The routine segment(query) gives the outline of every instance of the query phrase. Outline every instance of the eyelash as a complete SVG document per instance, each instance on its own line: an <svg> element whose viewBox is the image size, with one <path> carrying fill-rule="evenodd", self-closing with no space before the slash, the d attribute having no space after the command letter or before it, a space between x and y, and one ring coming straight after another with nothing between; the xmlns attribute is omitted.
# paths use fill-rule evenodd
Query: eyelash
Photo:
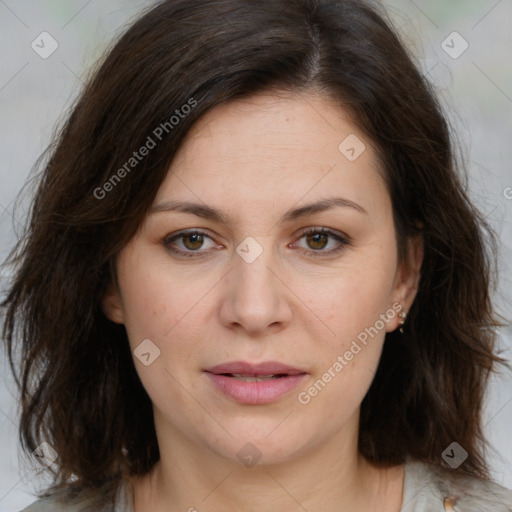
<svg viewBox="0 0 512 512"><path fill-rule="evenodd" d="M320 250L315 251L302 249L302 251L314 257L321 257L334 255L342 251L346 246L350 245L350 238L345 235L343 236L332 231L326 228L309 228L301 234L298 240L310 234L325 234L333 238L341 244L340 247L326 251ZM162 241L162 243L166 249L172 253L187 257L203 257L205 251L184 251L173 246L173 242L188 235L199 235L211 238L206 232L200 230L192 229L190 230L180 231L179 233L166 236Z"/></svg>

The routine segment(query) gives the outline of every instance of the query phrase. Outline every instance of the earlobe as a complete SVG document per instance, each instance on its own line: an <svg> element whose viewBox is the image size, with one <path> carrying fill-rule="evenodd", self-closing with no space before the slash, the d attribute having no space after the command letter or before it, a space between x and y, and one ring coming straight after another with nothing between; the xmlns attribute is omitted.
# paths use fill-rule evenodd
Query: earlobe
<svg viewBox="0 0 512 512"><path fill-rule="evenodd" d="M124 323L123 309L122 308L121 298L118 292L111 287L105 294L103 298L101 303L103 312L107 318L113 322L120 324Z"/></svg>

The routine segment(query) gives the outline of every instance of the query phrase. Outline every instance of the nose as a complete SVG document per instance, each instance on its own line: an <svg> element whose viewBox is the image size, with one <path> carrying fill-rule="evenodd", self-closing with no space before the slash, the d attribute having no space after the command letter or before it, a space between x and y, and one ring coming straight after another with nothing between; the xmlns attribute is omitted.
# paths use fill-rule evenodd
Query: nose
<svg viewBox="0 0 512 512"><path fill-rule="evenodd" d="M254 261L244 259L237 253L233 253L233 267L225 278L220 310L220 317L223 324L231 328L235 327L243 330L252 336L262 335L269 331L275 332L282 329L291 322L292 314L291 300L293 295L277 259L273 257L272 250L267 246Z"/></svg>

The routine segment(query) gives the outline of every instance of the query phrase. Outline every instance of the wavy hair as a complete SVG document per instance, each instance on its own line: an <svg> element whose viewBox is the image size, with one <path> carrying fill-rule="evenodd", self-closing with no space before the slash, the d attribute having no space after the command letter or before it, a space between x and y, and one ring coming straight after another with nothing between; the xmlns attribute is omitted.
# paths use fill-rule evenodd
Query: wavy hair
<svg viewBox="0 0 512 512"><path fill-rule="evenodd" d="M116 490L123 475L143 475L159 460L151 402L136 373L124 326L108 321L99 303L108 286L116 283L114 259L141 225L176 153L191 127L207 112L221 103L274 89L299 94L313 90L332 98L350 113L376 149L391 197L400 259L405 258L408 236L423 235L424 255L418 292L402 334L388 332L378 370L361 407L359 450L369 461L381 466L403 463L407 456L442 466L441 453L456 440L470 456L456 471L488 478L481 415L487 380L501 358L494 351L499 322L490 300L494 284L496 236L468 197L468 191L454 152L449 127L432 88L419 71L384 12L362 0L163 0L144 13L111 46L90 77L44 157L25 232L5 263L16 269L2 304L4 312L3 334L19 391L21 444L29 453L45 440L59 453L51 489L95 489L110 481ZM162 137L148 155L126 168L126 164L160 126Z"/></svg>

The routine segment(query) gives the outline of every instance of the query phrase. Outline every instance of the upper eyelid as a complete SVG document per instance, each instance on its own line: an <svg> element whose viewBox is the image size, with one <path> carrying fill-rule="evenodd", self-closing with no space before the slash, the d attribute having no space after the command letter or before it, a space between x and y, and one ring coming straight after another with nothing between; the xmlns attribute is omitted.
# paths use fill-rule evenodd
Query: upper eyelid
<svg viewBox="0 0 512 512"><path fill-rule="evenodd" d="M350 242L351 238L344 233L334 229L320 226L310 226L312 227L303 228L295 239L299 240L311 232L316 233L323 233L328 235L332 238L336 238L339 243L347 244ZM208 231L198 228L191 228L181 231L175 232L164 237L163 241L164 245L170 244L172 241L177 240L190 234L198 234L209 238L214 241L214 237L210 235ZM202 250L192 251L193 250L183 251L183 249L177 249L183 252L195 253L207 252ZM309 250L311 252L330 252L328 251L319 251ZM303 249L307 251L308 249Z"/></svg>
<svg viewBox="0 0 512 512"><path fill-rule="evenodd" d="M173 232L165 236L164 240L168 239L177 238L184 236L188 234L196 234L205 235L210 238L214 238L220 235L210 235L210 231L202 228L190 228L182 230ZM313 226L309 227L299 229L300 238L305 235L312 231L315 232L323 232L328 234L337 235L345 239L349 239L349 236L344 233L339 231L332 228L325 227L319 226Z"/></svg>

